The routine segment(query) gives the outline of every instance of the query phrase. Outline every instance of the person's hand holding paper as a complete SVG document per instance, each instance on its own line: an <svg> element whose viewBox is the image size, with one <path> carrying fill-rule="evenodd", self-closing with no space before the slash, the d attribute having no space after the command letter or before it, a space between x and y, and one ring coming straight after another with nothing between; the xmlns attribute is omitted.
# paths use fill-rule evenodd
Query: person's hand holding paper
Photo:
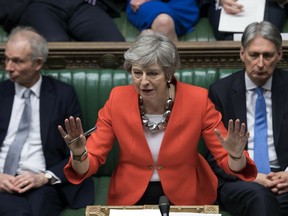
<svg viewBox="0 0 288 216"><path fill-rule="evenodd" d="M264 17L265 3L266 0L240 0L236 1L230 0L222 0L221 3L224 10L221 10L221 12L219 26L218 30L220 31L227 32L243 32L246 26L253 22L259 22L263 21ZM239 5L243 6L239 9Z"/></svg>
<svg viewBox="0 0 288 216"><path fill-rule="evenodd" d="M220 0L220 4L223 8L227 14L237 14L241 12L243 12L243 5L236 0Z"/></svg>

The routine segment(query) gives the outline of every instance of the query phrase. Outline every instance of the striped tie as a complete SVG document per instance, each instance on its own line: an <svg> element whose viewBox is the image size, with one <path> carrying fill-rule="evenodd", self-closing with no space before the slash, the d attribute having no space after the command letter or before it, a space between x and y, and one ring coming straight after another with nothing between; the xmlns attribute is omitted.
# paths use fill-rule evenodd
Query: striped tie
<svg viewBox="0 0 288 216"><path fill-rule="evenodd" d="M86 2L92 5L96 5L96 1L98 0L85 0Z"/></svg>

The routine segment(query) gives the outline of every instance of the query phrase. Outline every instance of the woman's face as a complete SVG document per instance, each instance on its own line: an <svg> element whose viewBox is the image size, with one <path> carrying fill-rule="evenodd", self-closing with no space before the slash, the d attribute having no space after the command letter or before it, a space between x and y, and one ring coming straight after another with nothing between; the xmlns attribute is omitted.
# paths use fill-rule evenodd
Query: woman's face
<svg viewBox="0 0 288 216"><path fill-rule="evenodd" d="M138 94L142 96L144 101L147 101L154 102L158 100L160 102L167 99L167 82L165 74L161 66L157 64L152 64L154 65L151 65L146 68L142 68L141 66L137 65L133 65L131 71L131 72L133 83Z"/></svg>

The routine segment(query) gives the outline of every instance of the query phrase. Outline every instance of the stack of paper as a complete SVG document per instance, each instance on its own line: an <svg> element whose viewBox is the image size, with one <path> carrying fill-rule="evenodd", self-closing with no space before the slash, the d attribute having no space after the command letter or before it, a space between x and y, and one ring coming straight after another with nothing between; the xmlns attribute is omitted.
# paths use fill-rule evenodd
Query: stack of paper
<svg viewBox="0 0 288 216"><path fill-rule="evenodd" d="M243 7L244 11L238 14L227 14L222 7L220 18L219 25L218 31L228 32L243 32L247 25L248 25L253 22L260 22L264 20L264 14L265 10L266 0L238 0L237 3L241 4L245 7Z"/></svg>
<svg viewBox="0 0 288 216"><path fill-rule="evenodd" d="M130 209L126 210L124 209L110 209L110 211L109 216L161 216L160 210L156 209L140 209L142 210L136 209L134 210ZM221 216L221 214L214 214L198 213L180 212L171 212L170 211L169 216Z"/></svg>

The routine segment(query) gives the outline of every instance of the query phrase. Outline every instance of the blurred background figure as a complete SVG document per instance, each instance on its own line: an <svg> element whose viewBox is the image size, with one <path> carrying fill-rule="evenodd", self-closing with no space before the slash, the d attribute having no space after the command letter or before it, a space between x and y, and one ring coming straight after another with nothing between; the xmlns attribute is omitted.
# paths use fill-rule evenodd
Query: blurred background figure
<svg viewBox="0 0 288 216"><path fill-rule="evenodd" d="M23 12L19 20L19 25L30 26L34 28L46 38L48 42L75 41L123 41L125 40L121 33L118 29L111 16L115 16L119 15L117 10L114 4L113 0L97 0L94 5L94 1L89 2L84 0L31 0Z"/></svg>
<svg viewBox="0 0 288 216"><path fill-rule="evenodd" d="M233 14L237 15L246 9L236 0L199 0L202 9L207 9L207 14L210 23L213 29L214 35L217 40L233 40L233 36L234 32L220 32L218 29L221 11L221 10L225 10L229 14ZM266 3L264 15L264 20L268 21L275 25L281 33L283 30L284 24L287 17L288 4L283 4L286 0L266 0Z"/></svg>
<svg viewBox="0 0 288 216"><path fill-rule="evenodd" d="M199 9L198 5L197 0L152 0L154 1L146 0L128 0L126 10L128 20L137 28L141 31L150 29L157 32L161 32L168 37L173 41L178 41L178 37L194 30L193 27L197 22L199 18Z"/></svg>

